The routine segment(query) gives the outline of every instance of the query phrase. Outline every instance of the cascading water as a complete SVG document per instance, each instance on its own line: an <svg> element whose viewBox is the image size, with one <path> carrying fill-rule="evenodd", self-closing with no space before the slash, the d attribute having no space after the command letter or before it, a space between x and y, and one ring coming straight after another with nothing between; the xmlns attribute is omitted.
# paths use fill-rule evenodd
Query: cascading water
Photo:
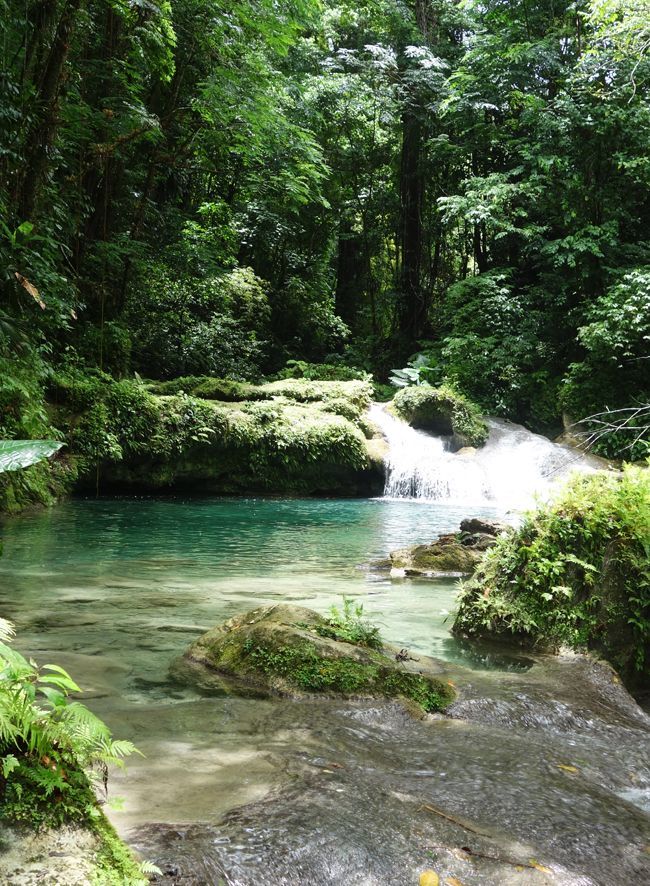
<svg viewBox="0 0 650 886"><path fill-rule="evenodd" d="M459 504L488 504L518 509L530 506L536 496L545 497L556 480L567 476L573 470L590 471L599 466L596 460L533 433L521 426L500 419L488 418L489 439L481 449L452 452L444 439L414 428L389 414L383 405L375 404L370 409L370 418L380 429L388 443L388 452L385 458L386 476L384 495L389 498L447 501Z"/></svg>

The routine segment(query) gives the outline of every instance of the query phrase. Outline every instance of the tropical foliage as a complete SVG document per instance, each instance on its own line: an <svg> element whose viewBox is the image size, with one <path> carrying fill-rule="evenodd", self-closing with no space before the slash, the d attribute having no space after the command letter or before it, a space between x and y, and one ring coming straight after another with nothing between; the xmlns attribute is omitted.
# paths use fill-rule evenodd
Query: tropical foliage
<svg viewBox="0 0 650 886"><path fill-rule="evenodd" d="M449 383L488 409L543 429L559 428L562 409L573 419L647 403L650 176L646 155L650 128L648 0L515 3L434 1L260 0L174 0L145 6L54 0L44 10L36 0L6 0L0 24L3 77L0 87L0 286L0 432L9 437L50 436L43 396L54 365L96 366L118 377L137 373L155 378L208 374L246 380L281 371L287 360L374 372L380 382L419 351L425 358L394 374L401 382ZM620 447L609 429L594 442L611 455ZM640 441L626 453L642 457L648 434L642 425Z"/></svg>
<svg viewBox="0 0 650 886"><path fill-rule="evenodd" d="M89 776L106 785L108 765L122 765L123 758L136 750L130 742L113 740L109 729L81 703L70 698L70 694L82 691L65 670L56 665L37 666L34 661L26 659L9 645L13 635L11 624L0 619L0 763L2 767L0 782L0 806L3 818L25 821L33 826L56 825L71 821L80 821L99 816Z"/></svg>
<svg viewBox="0 0 650 886"><path fill-rule="evenodd" d="M454 630L461 635L501 637L557 649L563 646L578 650L593 649L611 661L631 684L641 686L650 672L648 654L650 635L650 474L643 468L628 467L621 476L610 474L576 475L552 503L528 515L517 532L501 536L462 591Z"/></svg>

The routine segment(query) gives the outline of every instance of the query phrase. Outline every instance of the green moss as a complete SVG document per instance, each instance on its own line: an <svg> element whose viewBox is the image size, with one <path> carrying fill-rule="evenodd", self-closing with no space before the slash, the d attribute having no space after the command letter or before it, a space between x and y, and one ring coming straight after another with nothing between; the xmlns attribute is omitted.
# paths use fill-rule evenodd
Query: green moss
<svg viewBox="0 0 650 886"><path fill-rule="evenodd" d="M424 673L395 658L397 650L390 647L375 648L379 633L364 620L361 639L347 639L350 629L355 635L360 611L352 604L347 607L348 619L341 612L336 619L329 619L302 607L277 604L243 613L210 630L191 645L185 654L188 659L217 672L236 692L334 693L346 696L401 697L419 705L420 711L438 710L453 701L454 693L450 685L435 677L432 670ZM330 630L333 620L338 629L334 638Z"/></svg>
<svg viewBox="0 0 650 886"><path fill-rule="evenodd" d="M628 467L621 475L601 474L575 476L552 503L527 516L519 530L508 536L502 536L484 558L474 577L464 585L453 631L462 635L507 637L554 648L565 646L578 650L594 650L608 659L631 686L639 684L650 674L650 474L647 469Z"/></svg>
<svg viewBox="0 0 650 886"><path fill-rule="evenodd" d="M91 886L146 886L149 882L149 878L143 875L141 867L126 844L122 842L113 828L102 814L92 825L92 829L99 836L100 846L94 861L95 869Z"/></svg>
<svg viewBox="0 0 650 886"><path fill-rule="evenodd" d="M167 381L148 383L148 387L151 392L158 395L175 395L181 393L185 393L199 398L227 402L239 402L249 400L264 399L263 395L257 391L255 386L247 383L207 376L186 376Z"/></svg>
<svg viewBox="0 0 650 886"><path fill-rule="evenodd" d="M468 547L461 544L460 537L458 541L415 546L411 548L393 552L391 556L392 567L427 573L447 572L452 573L473 573L481 554Z"/></svg>
<svg viewBox="0 0 650 886"><path fill-rule="evenodd" d="M441 682L421 675L398 671L394 668L382 665L383 656L377 654L376 661L371 663L358 661L351 658L328 658L313 644L305 642L290 646L273 647L261 641L250 638L242 645L240 653L240 664L246 670L260 672L270 677L280 677L291 686L306 692L334 692L346 695L367 694L391 697L403 696L416 702L426 711L439 710L452 701L452 691Z"/></svg>
<svg viewBox="0 0 650 886"><path fill-rule="evenodd" d="M453 695L451 689L440 681L422 675L398 671L382 653L369 653L365 661L343 656L329 657L323 648L306 640L286 644L271 642L265 632L248 636L243 642L236 638L221 644L211 663L217 670L235 675L252 677L261 676L272 682L280 678L283 683L300 691L312 693L327 692L349 695L365 694L392 697L403 696L416 702L426 711L438 710L451 702Z"/></svg>
<svg viewBox="0 0 650 886"><path fill-rule="evenodd" d="M481 446L487 441L488 429L477 406L465 397L446 385L436 388L425 384L403 388L395 396L392 403L392 411L414 427L431 431L438 434L454 436L458 446Z"/></svg>
<svg viewBox="0 0 650 886"><path fill-rule="evenodd" d="M25 469L0 474L0 513L15 514L34 505L51 505L71 492L78 474L75 460L65 457L58 457L55 459L46 461Z"/></svg>
<svg viewBox="0 0 650 886"><path fill-rule="evenodd" d="M89 377L61 376L51 390L57 402L54 412L58 426L64 430L70 449L79 459L80 472L88 485L94 485L99 471L100 486L116 485L158 489L175 485L219 492L257 491L291 493L335 491L348 495L355 487L356 475L370 469L361 417L370 393L366 382L309 382L289 380L255 388L227 382L257 399L225 401L180 394L155 395L138 380L115 381L98 372ZM217 382L223 394L223 382L213 379L194 379L193 390ZM173 384L165 383L156 389L173 390Z"/></svg>

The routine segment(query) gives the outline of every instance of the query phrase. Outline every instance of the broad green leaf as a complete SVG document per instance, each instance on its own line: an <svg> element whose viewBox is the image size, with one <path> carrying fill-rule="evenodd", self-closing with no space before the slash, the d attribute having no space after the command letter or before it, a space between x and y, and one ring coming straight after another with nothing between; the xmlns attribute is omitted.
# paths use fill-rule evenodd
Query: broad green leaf
<svg viewBox="0 0 650 886"><path fill-rule="evenodd" d="M60 442L52 440L0 440L0 473L16 470L30 466L56 453L64 444Z"/></svg>

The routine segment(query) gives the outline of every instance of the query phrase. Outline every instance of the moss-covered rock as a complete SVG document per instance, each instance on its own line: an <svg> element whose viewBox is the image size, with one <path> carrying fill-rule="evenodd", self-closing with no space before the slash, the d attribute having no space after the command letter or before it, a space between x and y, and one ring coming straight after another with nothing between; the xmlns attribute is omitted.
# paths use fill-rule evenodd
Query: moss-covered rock
<svg viewBox="0 0 650 886"><path fill-rule="evenodd" d="M440 536L436 541L390 552L390 564L393 569L403 570L406 575L423 576L471 574L481 560L485 551L495 544L499 534L507 530L507 526L478 519L469 519L461 522L460 532Z"/></svg>
<svg viewBox="0 0 650 886"><path fill-rule="evenodd" d="M448 574L453 575L471 574L480 560L483 552L464 546L455 534L442 536L434 542L427 544L423 544L391 552L390 556L391 568L398 570L403 570L406 575L414 576L421 575L435 576Z"/></svg>
<svg viewBox="0 0 650 886"><path fill-rule="evenodd" d="M258 492L288 494L365 494L380 490L383 480L380 467L369 451L364 413L370 400L371 386L365 381L317 382L290 379L259 386L202 378L176 380L206 396L191 396L175 383L160 383L154 390L178 393L155 394L137 379L116 381L100 372L90 376L60 375L52 386L53 418L64 432L71 452L77 457L82 481L95 485L99 468L100 488L132 488L142 490L186 489L212 493ZM229 399L214 399L211 395L220 392Z"/></svg>
<svg viewBox="0 0 650 886"><path fill-rule="evenodd" d="M627 467L622 474L601 473L574 476L555 500L527 516L519 530L501 537L484 558L473 578L462 588L459 610L452 630L462 636L501 638L552 649L567 647L580 651L592 650L611 661L631 687L639 686L650 674L650 473L647 469Z"/></svg>
<svg viewBox="0 0 650 886"><path fill-rule="evenodd" d="M481 446L486 442L488 435L488 428L481 416L479 408L465 397L446 385L436 388L425 384L403 388L395 395L390 408L396 415L409 423L412 427L451 437L454 449Z"/></svg>
<svg viewBox="0 0 650 886"><path fill-rule="evenodd" d="M15 514L32 506L53 504L71 492L77 479L77 466L75 460L59 454L56 458L20 470L0 473L0 514Z"/></svg>
<svg viewBox="0 0 650 886"><path fill-rule="evenodd" d="M245 691L298 695L318 693L360 697L402 697L415 701L424 712L442 709L453 700L454 692L434 661L429 659L419 661L399 655L399 650L389 646L377 649L337 639L329 621L309 609L285 605L259 608L235 617L206 633L190 646L186 654L189 660L216 672L236 689L238 685Z"/></svg>
<svg viewBox="0 0 650 886"><path fill-rule="evenodd" d="M147 382L146 387L152 393L164 396L175 395L183 393L203 399L218 400L225 402L239 402L249 400L266 399L262 393L257 394L257 389L254 385L244 382L207 376L185 376L170 380L155 382Z"/></svg>

